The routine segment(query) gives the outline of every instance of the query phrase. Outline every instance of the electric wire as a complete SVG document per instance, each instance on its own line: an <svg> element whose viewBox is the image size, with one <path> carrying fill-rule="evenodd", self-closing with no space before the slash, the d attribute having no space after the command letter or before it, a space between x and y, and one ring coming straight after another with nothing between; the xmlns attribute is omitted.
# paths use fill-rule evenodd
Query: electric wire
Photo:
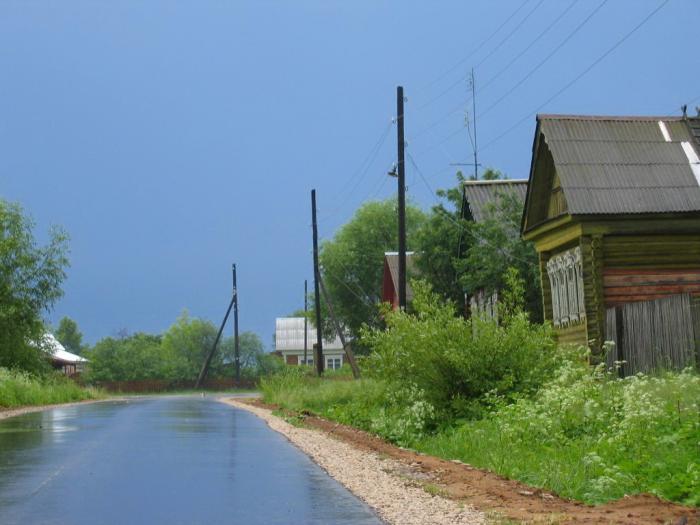
<svg viewBox="0 0 700 525"><path fill-rule="evenodd" d="M484 238L477 235L475 232L461 224L449 214L444 215L454 224L455 224L462 233L466 233L477 241L487 245L499 252L505 257L525 264L530 264L530 262L514 255L506 252L499 246L495 245ZM440 200L436 192L434 191L411 155L407 152L407 156L412 165L434 198L436 203L440 204Z"/></svg>
<svg viewBox="0 0 700 525"><path fill-rule="evenodd" d="M436 78L418 90L418 92L422 92L439 82L458 68L484 47L495 35L499 33L501 29L521 11L531 0L524 0L494 31L466 56L458 61L456 64L441 74ZM436 97L436 98L424 104L422 108L430 104L440 97Z"/></svg>
<svg viewBox="0 0 700 525"><path fill-rule="evenodd" d="M538 8L543 4L545 0L540 0L513 29L484 57L477 64L474 68L477 68L492 56L518 31ZM423 109L438 100L451 91L455 87L468 78L468 74L461 77L436 96L416 109L419 111Z"/></svg>
<svg viewBox="0 0 700 525"><path fill-rule="evenodd" d="M555 27L558 23L580 0L573 0L557 17L509 62L479 88L475 94L480 94L484 91L514 64L551 30ZM471 101L472 97L470 96L458 105L454 107L441 117L426 127L413 134L413 138L417 138L426 132L434 128L459 110L465 110L466 105ZM459 78L459 82L465 81L470 77L467 75Z"/></svg>
<svg viewBox="0 0 700 525"><path fill-rule="evenodd" d="M603 0L573 31L569 33L565 39L561 42L542 60L514 85L493 103L480 113L477 117L481 118L496 107L506 98L511 94L533 75L573 38L604 6L610 0Z"/></svg>
<svg viewBox="0 0 700 525"><path fill-rule="evenodd" d="M481 151L485 150L504 137L541 110L545 106L554 100L567 90L613 52L645 24L664 7L668 4L670 0L664 0L661 4L651 11L648 15L601 55L597 58L580 73L551 96L534 110L526 115L500 134L481 147Z"/></svg>
<svg viewBox="0 0 700 525"><path fill-rule="evenodd" d="M356 178L359 173L359 176L350 190L345 195L341 202L332 208L329 212L325 213L321 219L324 221L332 217L342 209L364 180L367 174L388 136L394 121L391 121L383 131L378 140L365 158L360 166L344 186L346 189L348 182Z"/></svg>

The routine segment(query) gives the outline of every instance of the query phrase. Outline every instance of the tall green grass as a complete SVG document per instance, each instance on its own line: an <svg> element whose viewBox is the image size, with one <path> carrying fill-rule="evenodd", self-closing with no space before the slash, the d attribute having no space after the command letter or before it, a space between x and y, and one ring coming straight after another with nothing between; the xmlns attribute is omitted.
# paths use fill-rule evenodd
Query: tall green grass
<svg viewBox="0 0 700 525"><path fill-rule="evenodd" d="M104 396L98 389L81 387L69 379L57 373L53 373L42 376L34 376L20 371L16 371L0 368L0 408L12 408L21 406L54 404L100 398Z"/></svg>
<svg viewBox="0 0 700 525"><path fill-rule="evenodd" d="M418 441L417 448L434 455L463 461L536 486L552 490L563 496L591 503L601 503L630 494L646 492L689 505L700 506L700 376L690 370L653 376L639 375L620 380L598 369L566 366L556 379L543 387L533 399L524 398L512 404L498 406L484 419L466 422L456 427Z"/></svg>
<svg viewBox="0 0 700 525"><path fill-rule="evenodd" d="M577 500L595 504L642 492L654 493L666 499L690 505L700 506L700 375L690 370L653 376L639 375L621 380L599 368L591 368L584 363L572 361L563 364L557 375L533 396L521 398L514 402L497 397L486 400L492 407L482 419L437 421L431 426L425 424L425 413L421 413L420 391L398 390L381 380L341 381L310 377L291 367L281 374L264 380L261 388L266 401L297 411L307 410L333 420L367 430L397 443L440 457L459 460Z"/></svg>

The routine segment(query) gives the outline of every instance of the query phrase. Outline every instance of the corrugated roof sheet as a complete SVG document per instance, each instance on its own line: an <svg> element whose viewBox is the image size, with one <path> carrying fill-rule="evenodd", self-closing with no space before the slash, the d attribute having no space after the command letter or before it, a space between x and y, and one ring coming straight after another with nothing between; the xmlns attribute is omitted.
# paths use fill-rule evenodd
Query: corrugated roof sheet
<svg viewBox="0 0 700 525"><path fill-rule="evenodd" d="M304 346L304 317L288 317L286 318L276 318L275 343L275 350L279 351L284 350L303 350ZM311 350L316 342L316 330L309 321L307 324L307 349ZM323 340L324 349L332 350L335 349L344 349L340 340L336 335L334 340Z"/></svg>
<svg viewBox="0 0 700 525"><path fill-rule="evenodd" d="M465 196L469 210L474 221L479 222L485 218L486 214L487 205L498 201L499 195L504 192L514 192L524 202L526 196L528 181L523 179L517 179L499 180L489 181L485 180L475 181L466 181L463 183Z"/></svg>
<svg viewBox="0 0 700 525"><path fill-rule="evenodd" d="M44 345L51 353L52 360L68 363L80 363L87 362L87 359L67 351L59 341L51 333L46 333L44 336Z"/></svg>
<svg viewBox="0 0 700 525"><path fill-rule="evenodd" d="M538 115L541 132L552 154L570 214L608 214L686 212L700 211L700 188L681 142L691 143L697 153L700 149L690 120L676 117L599 117ZM667 141L659 125L660 120L664 124L671 141Z"/></svg>

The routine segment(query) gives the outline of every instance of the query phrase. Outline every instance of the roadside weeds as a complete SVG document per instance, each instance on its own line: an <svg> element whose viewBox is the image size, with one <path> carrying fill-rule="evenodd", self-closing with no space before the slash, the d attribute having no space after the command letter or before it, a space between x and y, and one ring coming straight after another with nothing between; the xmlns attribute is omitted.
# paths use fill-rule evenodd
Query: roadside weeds
<svg viewBox="0 0 700 525"><path fill-rule="evenodd" d="M281 417L274 415L271 407L257 400L229 404L251 411L266 421L275 430L279 431L316 461L316 456L305 449L303 439L317 440L313 435L321 435L328 442L349 445L355 452L384 463L382 467L394 481L419 491L431 498L466 507L473 513L475 508L486 513L477 512L480 521L407 521L403 519L389 520L379 511L380 516L390 523L481 523L486 522L498 524L523 523L553 524L580 523L650 524L689 525L700 523L700 509L691 508L661 500L655 496L645 494L628 497L601 506L593 506L561 498L551 493L510 480L455 460L449 461L398 447L368 433L305 413L283 413ZM303 434L295 436L300 443L276 427L281 423ZM345 484L334 472L317 461L329 474ZM346 484L350 490L376 508L369 500ZM291 418L294 426L281 418Z"/></svg>

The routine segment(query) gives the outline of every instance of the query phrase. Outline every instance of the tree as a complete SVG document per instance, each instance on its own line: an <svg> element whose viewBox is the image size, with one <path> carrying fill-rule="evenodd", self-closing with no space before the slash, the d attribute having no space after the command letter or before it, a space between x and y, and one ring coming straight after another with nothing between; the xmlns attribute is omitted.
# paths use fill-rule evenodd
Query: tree
<svg viewBox="0 0 700 525"><path fill-rule="evenodd" d="M457 185L447 190L438 190L436 194L446 200L445 204L441 203L432 207L430 214L417 233L417 244L420 254L415 261L421 278L429 282L434 292L440 295L444 299L448 299L460 306L463 302L463 291L459 281L460 273L458 269L462 267L457 264L460 248L464 252L471 238L463 234L463 230L467 228L468 223L461 218L462 196L462 185L464 178L461 172L457 172Z"/></svg>
<svg viewBox="0 0 700 525"><path fill-rule="evenodd" d="M65 269L68 265L68 238L66 233L58 228L51 228L48 243L44 246L38 246L33 234L34 224L19 205L0 199L0 367L19 368L31 371L38 371L46 367L41 348L45 328L41 315L49 311L62 294L61 286L66 276Z"/></svg>
<svg viewBox="0 0 700 525"><path fill-rule="evenodd" d="M211 321L190 317L187 311L184 311L173 325L163 334L162 345L165 358L171 362L175 368L173 372L176 379L191 380L197 379L200 369L212 347L217 335L217 329ZM210 374L216 375L221 373L223 362L221 351L215 353L210 365Z"/></svg>
<svg viewBox="0 0 700 525"><path fill-rule="evenodd" d="M525 291L525 307L534 322L542 322L541 287L537 254L532 243L522 239L520 235L520 224L524 202L515 193L504 190L497 201L486 206L485 211L486 218L478 223L470 223L468 232L472 242L464 258L457 262L460 275L460 283L469 294L483 288L488 292L504 289L508 269L512 267L516 269L518 274L528 285Z"/></svg>
<svg viewBox="0 0 700 525"><path fill-rule="evenodd" d="M66 316L61 319L54 335L59 342L63 345L66 350L75 354L80 355L83 350L82 340L83 336L78 327L77 322Z"/></svg>
<svg viewBox="0 0 700 525"><path fill-rule="evenodd" d="M322 244L319 258L325 285L339 320L354 336L358 335L361 326L366 323L371 326L379 326L380 320L377 305L381 300L381 291L384 255L385 251L395 251L398 245L398 219L395 198L382 201L373 201L363 204L357 211L351 220L340 228L332 239ZM415 246L415 234L425 219L423 212L414 206L406 205L407 247ZM325 327L324 334L333 332Z"/></svg>
<svg viewBox="0 0 700 525"><path fill-rule="evenodd" d="M89 362L86 377L89 381L129 381L153 379L175 379L180 368L166 355L161 346L161 336L142 333L137 333L121 338L109 337L99 340L92 349L86 352Z"/></svg>
<svg viewBox="0 0 700 525"><path fill-rule="evenodd" d="M239 349L241 373L247 376L256 376L260 374L259 366L262 359L265 354L263 342L258 335L250 331L244 331L239 334ZM223 362L231 366L235 361L235 353L234 338L230 337L222 341L220 350Z"/></svg>

